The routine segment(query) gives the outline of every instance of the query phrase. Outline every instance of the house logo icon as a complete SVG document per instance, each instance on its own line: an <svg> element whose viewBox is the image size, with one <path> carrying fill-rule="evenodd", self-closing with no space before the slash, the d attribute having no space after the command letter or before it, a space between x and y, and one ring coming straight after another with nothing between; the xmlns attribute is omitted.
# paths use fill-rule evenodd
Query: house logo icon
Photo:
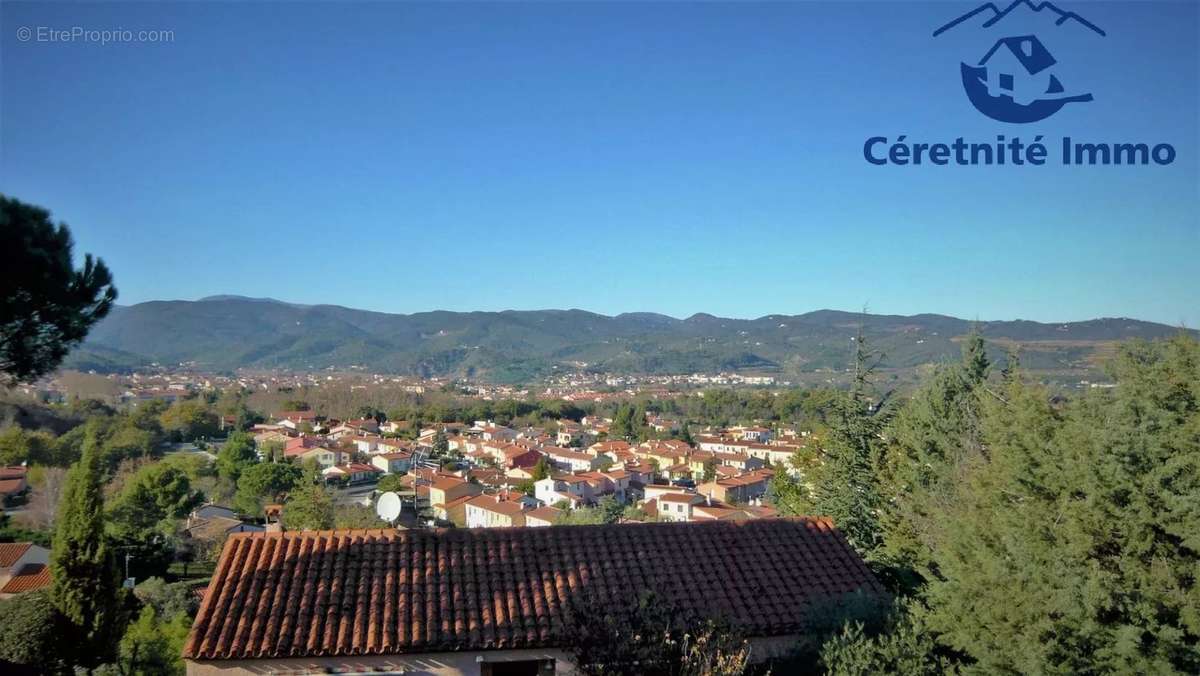
<svg viewBox="0 0 1200 676"><path fill-rule="evenodd" d="M1091 93L1070 93L1055 72L1058 61L1037 35L1031 33L989 39L990 47L975 64L960 62L960 74L965 93L975 108L988 117L1001 122L1022 124L1035 122L1048 118L1070 103L1082 103L1094 100ZM1031 19L1048 18L1048 29L1057 31L1067 27L1079 28L1103 37L1105 32L1076 13L1063 11L1049 2L1034 3L1029 0L1016 0L1002 11L989 2L953 20L934 31L934 38L960 26L970 26L981 17L987 18L975 28L1004 30L1001 22L1018 23L1012 19L1023 19L1027 27Z"/></svg>

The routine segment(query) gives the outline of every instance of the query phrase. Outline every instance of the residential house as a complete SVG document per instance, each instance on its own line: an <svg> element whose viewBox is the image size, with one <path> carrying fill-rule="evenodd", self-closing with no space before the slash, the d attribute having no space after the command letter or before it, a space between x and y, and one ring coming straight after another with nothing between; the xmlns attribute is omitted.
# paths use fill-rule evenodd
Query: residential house
<svg viewBox="0 0 1200 676"><path fill-rule="evenodd" d="M692 521L692 509L698 505L706 504L706 499L701 495L690 493L665 493L656 497L656 503L658 515L665 520L672 521Z"/></svg>
<svg viewBox="0 0 1200 676"><path fill-rule="evenodd" d="M28 489L27 476L27 468L23 466L8 466L4 467L0 467L0 507L9 499L19 495Z"/></svg>
<svg viewBox="0 0 1200 676"><path fill-rule="evenodd" d="M337 465L325 468L322 472L322 476L326 481L333 480L343 481L353 484L366 483L377 480L385 472L373 464L355 463L349 463L342 465Z"/></svg>
<svg viewBox="0 0 1200 676"><path fill-rule="evenodd" d="M473 497L482 494L482 487L458 477L441 475L435 478L428 485L430 507L434 513L435 517L444 521L452 521L448 507L457 500L464 497Z"/></svg>
<svg viewBox="0 0 1200 676"><path fill-rule="evenodd" d="M552 506L541 506L524 513L525 523L525 527L544 527L553 526L565 512Z"/></svg>
<svg viewBox="0 0 1200 676"><path fill-rule="evenodd" d="M770 470L762 469L729 478L718 479L697 486L696 492L722 502L731 502L742 503L761 498L767 491L774 472Z"/></svg>
<svg viewBox="0 0 1200 676"><path fill-rule="evenodd" d="M534 497L543 504L553 506L565 501L572 509L591 503L593 497L592 484L584 477L567 474L548 477L534 483L535 490Z"/></svg>
<svg viewBox="0 0 1200 676"><path fill-rule="evenodd" d="M777 517L778 513L775 509L765 506L734 506L726 505L715 502L710 502L692 507L692 521L718 520L733 521Z"/></svg>
<svg viewBox="0 0 1200 676"><path fill-rule="evenodd" d="M0 543L0 599L10 598L15 595L49 586L51 581L49 567L49 549L29 542L17 542L13 543Z"/></svg>
<svg viewBox="0 0 1200 676"><path fill-rule="evenodd" d="M810 626L812 613L850 594L883 596L886 591L827 518L799 518L671 524L649 523L547 528L299 531L232 535L226 544L182 652L189 676L246 675L277 673L384 673L433 676L566 676L574 671L562 632L571 596L594 599L601 613L625 609L640 589L653 589L665 603L685 606L704 617L721 618L738 627L750 642L752 659L768 659L794 647ZM597 570L620 571L620 575L594 574ZM497 600L510 600L498 614Z"/></svg>
<svg viewBox="0 0 1200 676"><path fill-rule="evenodd" d="M583 443L585 439L585 431L582 425L570 420L559 420L557 424L557 432L555 441L559 446L566 447Z"/></svg>
<svg viewBox="0 0 1200 676"><path fill-rule="evenodd" d="M412 458L412 452L401 451L400 452L386 453L374 455L371 459L371 464L388 474L402 474L408 471L411 466Z"/></svg>
<svg viewBox="0 0 1200 676"><path fill-rule="evenodd" d="M322 437L301 436L289 440L285 446L284 453L285 457L301 463L310 460L315 460L323 469L346 462L346 454L341 451L331 449L322 444L326 442Z"/></svg>
<svg viewBox="0 0 1200 676"><path fill-rule="evenodd" d="M559 469L567 471L588 471L601 466L601 458L578 450L553 447L542 447L543 453L552 464Z"/></svg>
<svg viewBox="0 0 1200 676"><path fill-rule="evenodd" d="M525 526L524 509L521 503L502 499L497 496L489 495L480 495L473 498L466 503L466 522L468 528L495 528Z"/></svg>

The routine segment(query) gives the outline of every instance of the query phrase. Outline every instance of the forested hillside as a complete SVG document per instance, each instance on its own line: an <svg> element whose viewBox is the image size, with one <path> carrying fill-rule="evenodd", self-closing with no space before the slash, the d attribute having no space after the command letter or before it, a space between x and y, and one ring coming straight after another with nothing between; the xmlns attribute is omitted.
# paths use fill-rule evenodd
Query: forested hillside
<svg viewBox="0 0 1200 676"><path fill-rule="evenodd" d="M483 378L498 381L517 381L543 376L557 369L589 368L605 372L658 374L730 371L757 371L788 374L819 369L843 369L852 350L852 337L859 328L884 353L883 367L910 367L953 359L972 322L942 315L890 316L821 310L800 315L771 315L751 320L722 318L699 313L683 320L651 313L628 313L610 317L580 310L480 312L428 312L401 316L332 306L303 306L268 300L222 296L200 301L158 301L117 308L93 330L86 343L71 356L67 366L104 371L155 363L193 362L202 369L231 369L243 367L306 369L359 366L382 372ZM1175 327L1128 319L1099 319L1083 322L1048 324L1026 321L979 322L993 358L1016 346L1029 369L1091 369L1118 339L1163 337L1177 332Z"/></svg>

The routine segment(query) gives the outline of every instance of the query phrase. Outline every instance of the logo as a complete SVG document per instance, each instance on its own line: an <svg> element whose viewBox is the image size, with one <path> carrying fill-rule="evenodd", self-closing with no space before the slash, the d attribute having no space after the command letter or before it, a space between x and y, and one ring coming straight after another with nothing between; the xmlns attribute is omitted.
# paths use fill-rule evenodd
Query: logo
<svg viewBox="0 0 1200 676"><path fill-rule="evenodd" d="M987 35L988 48L974 65L960 62L960 76L966 95L974 107L989 118L1003 122L1020 124L1036 122L1048 118L1070 103L1084 103L1093 101L1092 93L1070 93L1059 76L1059 62L1039 36L1058 38L1063 31L1088 31L1100 37L1107 35L1104 31L1078 14L1063 11L1048 1L1035 4L1030 0L1016 0L1002 11L989 2L945 24L934 31L933 36L938 37L954 29L973 27ZM1022 30L1017 34L1007 34L1006 27L1016 28L1019 24Z"/></svg>

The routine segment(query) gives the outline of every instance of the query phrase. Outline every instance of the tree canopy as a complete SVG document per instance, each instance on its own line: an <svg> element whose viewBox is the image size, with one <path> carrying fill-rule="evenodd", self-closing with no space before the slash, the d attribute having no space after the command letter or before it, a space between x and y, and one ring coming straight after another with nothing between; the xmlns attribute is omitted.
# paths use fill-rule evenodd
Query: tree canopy
<svg viewBox="0 0 1200 676"><path fill-rule="evenodd" d="M102 260L85 254L82 268L74 268L72 235L65 223L54 224L47 210L0 194L0 241L5 242L4 261L5 272L0 277L0 381L29 382L53 371L72 348L81 342L95 323L108 314L117 296L110 272Z"/></svg>

